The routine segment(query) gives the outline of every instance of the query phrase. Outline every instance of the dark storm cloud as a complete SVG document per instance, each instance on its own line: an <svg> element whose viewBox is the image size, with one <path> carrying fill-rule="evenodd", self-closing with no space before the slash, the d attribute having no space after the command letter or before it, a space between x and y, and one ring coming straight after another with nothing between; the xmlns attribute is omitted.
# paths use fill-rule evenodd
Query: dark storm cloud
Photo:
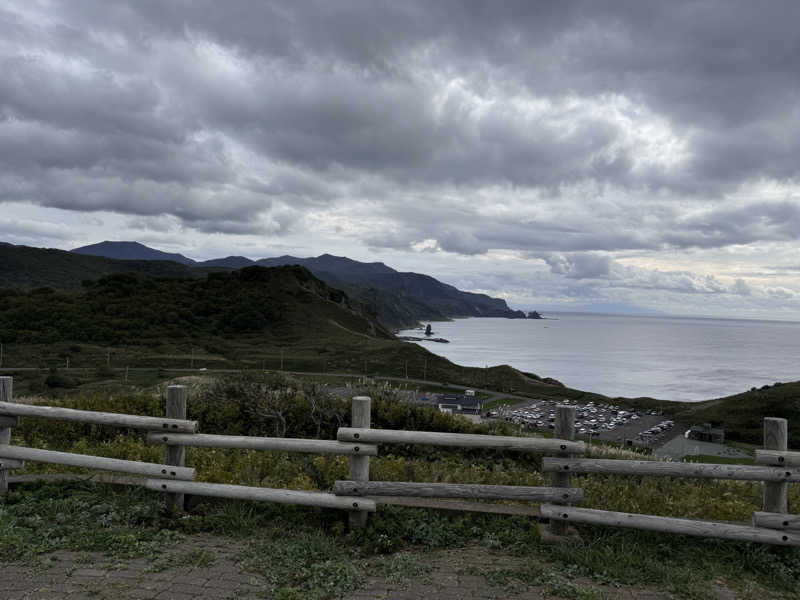
<svg viewBox="0 0 800 600"><path fill-rule="evenodd" d="M0 11L0 199L82 211L108 210L142 217L168 215L201 232L282 234L299 226L312 211L365 209L361 216L376 223L374 232L358 234L371 246L406 249L432 239L427 247L470 256L494 249L516 249L538 258L558 253L574 257L569 267L550 267L569 278L613 275L613 264L586 252L634 249L707 248L764 241L796 241L800 227L797 199L724 202L725 194L765 181L792 187L800 177L799 42L800 3L704 2L303 2L129 1L77 0L51 3L11 2ZM480 210L486 203L505 207L491 215Z"/></svg>

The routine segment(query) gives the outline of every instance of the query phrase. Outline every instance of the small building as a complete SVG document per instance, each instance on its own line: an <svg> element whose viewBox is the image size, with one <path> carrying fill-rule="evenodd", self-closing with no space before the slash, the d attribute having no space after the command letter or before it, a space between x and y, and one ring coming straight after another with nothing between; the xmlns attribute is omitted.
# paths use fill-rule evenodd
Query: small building
<svg viewBox="0 0 800 600"><path fill-rule="evenodd" d="M454 412L465 414L480 414L482 407L482 401L476 396L471 396L452 394L440 394L438 397L438 406L440 410L444 407L453 409Z"/></svg>
<svg viewBox="0 0 800 600"><path fill-rule="evenodd" d="M690 428L688 434L688 439L707 442L723 444L724 442L724 427L715 427L708 423L704 423L699 425L695 425Z"/></svg>

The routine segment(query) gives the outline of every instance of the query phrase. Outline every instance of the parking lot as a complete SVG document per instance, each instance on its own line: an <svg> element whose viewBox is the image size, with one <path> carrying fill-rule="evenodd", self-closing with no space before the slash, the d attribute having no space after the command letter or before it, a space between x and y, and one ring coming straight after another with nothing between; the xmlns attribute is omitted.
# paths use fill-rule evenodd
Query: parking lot
<svg viewBox="0 0 800 600"><path fill-rule="evenodd" d="M657 447L681 433L682 429L676 426L674 422L661 416L657 411L629 411L612 405L590 402L586 404L572 403L565 401L534 400L524 406L504 407L489 416L518 424L525 428L536 430L553 430L555 426L556 410L557 404L573 405L576 409L575 429L577 437L592 438L621 442L632 440L634 444L649 447Z"/></svg>

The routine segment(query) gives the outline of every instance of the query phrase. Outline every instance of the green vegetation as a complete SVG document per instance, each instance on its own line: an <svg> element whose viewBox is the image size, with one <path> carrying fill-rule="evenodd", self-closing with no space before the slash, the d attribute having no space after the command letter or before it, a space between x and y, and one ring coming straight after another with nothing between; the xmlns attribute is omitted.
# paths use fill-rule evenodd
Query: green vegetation
<svg viewBox="0 0 800 600"><path fill-rule="evenodd" d="M724 425L727 440L759 445L762 443L764 417L782 417L788 419L789 433L789 446L800 447L800 382L778 383L723 398L697 403L682 403L674 407L670 407L670 413L683 423L696 423L709 422Z"/></svg>
<svg viewBox="0 0 800 600"><path fill-rule="evenodd" d="M712 581L721 580L731 588L764 595L792 597L800 571L800 550L580 526L580 539L557 545L542 544L534 521L523 518L382 506L365 529L347 533L345 512L203 499L185 516L176 520L164 516L162 496L136 488L106 486L85 481L59 484L24 484L0 500L0 558L34 560L56 549L105 552L116 560L145 555L156 569L207 564L214 558L201 552L179 552L175 543L185 535L203 532L236 538L244 543L239 563L264 575L269 598L335 598L362 585L368 575L385 575L399 581L425 576L432 552L475 543L524 558L520 566L486 566L489 580L511 589L531 583L545 592L565 598L598 598L597 585L657 586L684 598L710 598ZM203 432L331 438L339 424L349 422L349 402L328 396L318 384L287 377L237 374L214 380L181 380L190 385L189 417L199 419ZM575 485L584 488L587 507L693 518L745 521L761 503L761 485L749 482L630 477L575 476ZM381 447L381 455L371 459L371 477L378 481L442 481L546 486L538 455L482 450L467 451L395 445ZM324 491L348 473L347 457L188 448L187 463L197 469L199 480ZM160 461L164 448L145 444L143 434L105 427L25 418L14 432L13 443L128 459ZM394 390L381 387L367 391L373 398L373 420L375 427L508 434L506 425L477 425L400 399ZM46 403L92 410L106 410L136 414L162 414L163 388L137 393L74 393ZM623 449L592 446L592 456L615 458L634 456ZM29 463L24 472L82 472L76 469ZM790 505L800 505L800 489L790 486Z"/></svg>
<svg viewBox="0 0 800 600"><path fill-rule="evenodd" d="M519 403L520 401L519 399L511 398L497 398L497 399L486 402L482 405L484 410L489 410L496 409L503 406L512 406Z"/></svg>
<svg viewBox="0 0 800 600"><path fill-rule="evenodd" d="M461 316L524 316L522 312L510 310L504 300L474 293L464 292L426 275L398 272L381 263L365 263L326 254L312 258L285 256L260 260L256 262L237 257L193 264L183 257L152 250L135 243L107 242L80 249L97 255L90 255L58 250L0 244L0 288L33 288L79 289L84 281L93 280L115 273L139 273L157 277L184 278L201 278L212 272L227 272L235 268L254 266L266 267L303 266L330 285L345 291L355 300L363 304L387 327L412 327L422 320L441 320ZM126 260L136 256L143 260ZM153 255L164 260L152 260ZM182 259L190 263L173 262Z"/></svg>
<svg viewBox="0 0 800 600"><path fill-rule="evenodd" d="M94 280L113 273L137 272L155 277L204 277L208 271L194 270L175 262L165 261L131 260L117 260L96 256L82 255L54 249L46 249L0 244L0 288L25 288L32 289L46 287L60 289L79 289L84 280Z"/></svg>
<svg viewBox="0 0 800 600"><path fill-rule="evenodd" d="M352 304L342 292L328 287L299 266L270 269L251 267L237 272L212 274L202 280L180 279L154 279L138 274L119 274L106 276L95 282L87 282L83 291L78 293L62 293L46 288L25 292L6 290L0 292L0 335L6 342L19 344L90 343L113 346L126 345L138 346L171 340L200 340L208 353L219 353L215 346L230 336L259 335L259 343L280 342L289 344L298 338L331 333L335 328L342 332L338 337L361 336L389 339L391 335L366 314L360 305Z"/></svg>

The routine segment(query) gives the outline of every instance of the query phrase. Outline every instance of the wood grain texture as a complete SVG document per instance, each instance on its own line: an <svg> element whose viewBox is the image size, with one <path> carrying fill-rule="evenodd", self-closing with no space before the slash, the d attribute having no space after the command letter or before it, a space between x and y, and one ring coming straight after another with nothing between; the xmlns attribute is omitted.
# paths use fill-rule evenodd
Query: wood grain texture
<svg viewBox="0 0 800 600"><path fill-rule="evenodd" d="M0 457L0 470L8 470L19 469L24 468L25 464L24 461L15 459L5 458Z"/></svg>
<svg viewBox="0 0 800 600"><path fill-rule="evenodd" d="M376 512L376 505L374 501L366 498L337 496L325 493L221 484L155 479L148 479L145 484L146 488L154 491L174 493L179 493L222 498L273 502L277 503L343 509L351 511Z"/></svg>
<svg viewBox="0 0 800 600"><path fill-rule="evenodd" d="M333 492L337 495L417 497L475 499L505 499L525 501L546 502L560 501L581 502L583 498L583 490L575 488L563 488L468 484L440 483L354 481L350 480L339 480L334 483Z"/></svg>
<svg viewBox="0 0 800 600"><path fill-rule="evenodd" d="M760 465L780 466L791 467L800 467L800 452L794 451L788 451L756 449L756 453L755 462Z"/></svg>
<svg viewBox="0 0 800 600"><path fill-rule="evenodd" d="M31 461L65 465L110 471L120 472L157 477L172 478L182 480L189 480L194 478L196 472L193 468L164 465L70 453L8 445L0 445L0 457Z"/></svg>
<svg viewBox="0 0 800 600"><path fill-rule="evenodd" d="M429 509L511 515L539 518L539 506L510 505L447 499L402 497L386 497L376 496L371 498L379 505L388 505L425 508Z"/></svg>
<svg viewBox="0 0 800 600"><path fill-rule="evenodd" d="M565 452L582 454L586 451L584 442L563 440L547 438L536 438L449 433L396 430L346 428L342 427L338 429L337 440L351 442L416 444L470 448L487 448L539 452Z"/></svg>
<svg viewBox="0 0 800 600"><path fill-rule="evenodd" d="M166 431L178 433L193 433L197 431L198 425L196 421L179 420L146 416L142 416L79 410L64 408L12 403L3 400L0 404L0 414L7 415L49 418L53 419L148 430L155 431Z"/></svg>
<svg viewBox="0 0 800 600"><path fill-rule="evenodd" d="M366 396L358 396L352 398L351 411L351 423L354 428L359 428L365 431L369 431L371 427L371 398ZM361 456L351 455L349 461L349 474L350 480L357 481L369 481L369 476L370 461L369 456ZM349 524L352 529L364 527L366 525L368 516L366 513L353 511L349 515Z"/></svg>
<svg viewBox="0 0 800 600"><path fill-rule="evenodd" d="M10 416L0 415L0 428L11 428L19 426L19 418L14 416Z"/></svg>
<svg viewBox="0 0 800 600"><path fill-rule="evenodd" d="M587 474L610 474L640 476L663 476L758 481L777 481L796 482L800 481L800 470L795 469L760 466L695 463L688 463L602 459L569 459L546 457L542 459L542 472L553 472L557 471Z"/></svg>
<svg viewBox="0 0 800 600"><path fill-rule="evenodd" d="M788 450L788 423L785 418L764 418L764 450L784 451ZM788 513L788 483L765 482L763 486L763 512Z"/></svg>
<svg viewBox="0 0 800 600"><path fill-rule="evenodd" d="M556 417L555 421L554 434L556 438L568 440L574 440L575 434L575 416L576 410L574 406L558 405L556 409ZM572 484L572 478L571 473L562 471L554 471L551 475L552 486L559 488L569 488ZM565 536L568 532L568 524L560 521L553 521L550 526L550 530L554 536ZM561 451L556 455L563 458L570 458L570 453ZM567 504L567 501L556 501L555 504Z"/></svg>
<svg viewBox="0 0 800 600"><path fill-rule="evenodd" d="M8 490L8 480L11 473L12 463L7 460L0 459L0 495L6 494ZM10 444L11 438L11 428L15 426L16 417L4 417L4 422L0 423L0 444L6 445ZM4 376L0 378L0 401L9 403L12 401L13 389L13 378Z"/></svg>
<svg viewBox="0 0 800 600"><path fill-rule="evenodd" d="M758 511L753 513L752 518L752 523L754 527L762 527L772 529L791 531L800 533L800 515L790 514L774 513L762 512Z"/></svg>
<svg viewBox="0 0 800 600"><path fill-rule="evenodd" d="M167 387L165 412L167 418L178 420L186 420L187 412L187 406L188 390L186 386L173 385ZM185 447L180 445L172 445L168 444L165 449L165 464L182 467L185 465ZM165 501L166 510L168 514L174 514L183 512L184 508L184 495L180 493L166 494Z"/></svg>
<svg viewBox="0 0 800 600"><path fill-rule="evenodd" d="M354 444L328 440L289 438L259 437L204 434L177 434L152 432L147 435L148 442L197 447L253 449L257 450L323 454L375 456L378 452L378 446L369 444Z"/></svg>
<svg viewBox="0 0 800 600"><path fill-rule="evenodd" d="M547 504L540 507L541 517L571 522L579 522L597 525L631 528L677 534L773 544L788 546L800 546L800 535L763 528L758 528L742 525L702 521L619 512L560 506Z"/></svg>

